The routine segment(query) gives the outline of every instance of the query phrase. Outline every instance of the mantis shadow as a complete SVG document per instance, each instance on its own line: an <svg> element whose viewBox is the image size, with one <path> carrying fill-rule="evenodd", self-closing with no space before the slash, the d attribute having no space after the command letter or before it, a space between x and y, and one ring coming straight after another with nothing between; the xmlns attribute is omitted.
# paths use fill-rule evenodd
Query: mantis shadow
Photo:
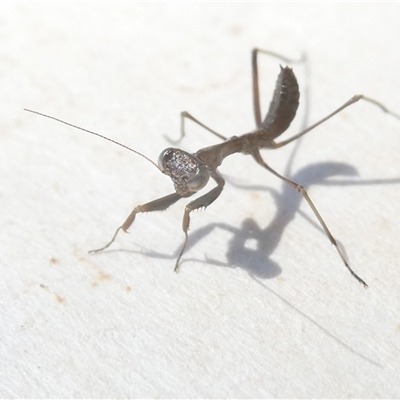
<svg viewBox="0 0 400 400"><path fill-rule="evenodd" d="M215 229L221 229L230 232L232 236L227 245L226 260L222 261L206 256L204 260L184 258L182 264L192 261L201 262L218 266L244 269L250 276L262 279L272 279L281 274L283 268L272 258L275 250L278 246L286 228L298 213L310 223L323 235L326 235L317 222L299 209L303 199L301 195L288 185L283 182L281 192L265 186L252 186L240 185L230 182L235 186L242 189L269 192L272 197L276 207L273 219L264 229L258 222L251 218L244 219L239 227L226 223L212 223L191 232L186 251L195 246L202 240L211 234ZM358 173L356 168L348 164L333 162L321 162L304 167L290 178L309 189L313 185L335 186L393 184L400 184L400 178L366 180L359 181L354 179L328 179L334 177L356 177ZM179 246L173 254L165 254L152 250L144 250L139 252L149 257L175 259L180 250Z"/></svg>

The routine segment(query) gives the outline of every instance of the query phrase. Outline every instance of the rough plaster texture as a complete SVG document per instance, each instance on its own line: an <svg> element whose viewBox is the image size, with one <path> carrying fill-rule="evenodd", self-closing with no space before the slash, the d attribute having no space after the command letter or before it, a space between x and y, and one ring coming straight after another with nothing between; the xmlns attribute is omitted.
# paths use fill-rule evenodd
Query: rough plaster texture
<svg viewBox="0 0 400 400"><path fill-rule="evenodd" d="M356 93L368 94L400 113L399 4L237 3L31 3L1 3L0 8L0 316L0 397L210 397L337 397L399 397L400 310L400 223L400 123L369 104L358 104L305 137L300 145L262 153L272 167L305 185L334 234L344 247L354 269L371 285L367 291L350 276L299 195L256 165L251 158L238 155L227 160L220 169L228 181L222 197L206 210L193 213L190 242L178 275L171 272L182 241L181 222L184 200L166 212L138 216L130 235L121 235L113 247L103 254L88 255L86 251L104 244L134 206L172 192L171 182L145 160L111 144L55 122L22 111L28 107L112 137L156 159L161 150L170 145L164 135L179 136L179 111L186 110L224 135L238 135L254 128L251 105L250 50L257 45L296 58L305 50L309 58L308 91L309 95L308 120L313 123ZM268 107L280 61L265 56L260 64L263 108ZM219 141L212 135L189 123L187 136L181 145L190 152ZM303 110L307 93L302 65L293 65L301 83ZM303 124L301 115L290 130L293 134Z"/></svg>

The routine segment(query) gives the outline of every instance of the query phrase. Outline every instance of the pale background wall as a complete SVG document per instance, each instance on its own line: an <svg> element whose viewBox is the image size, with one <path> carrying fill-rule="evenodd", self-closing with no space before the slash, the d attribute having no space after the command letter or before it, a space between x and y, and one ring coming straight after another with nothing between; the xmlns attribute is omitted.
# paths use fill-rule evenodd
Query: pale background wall
<svg viewBox="0 0 400 400"><path fill-rule="evenodd" d="M371 105L360 103L304 138L294 154L294 146L263 154L272 166L306 186L334 234L345 247L353 268L371 285L367 291L350 276L299 195L256 165L250 157L234 156L220 168L228 182L221 198L205 211L193 213L190 242L178 275L171 272L182 241L181 218L185 202L180 202L165 213L139 215L130 235L121 235L111 250L95 256L86 252L105 243L134 206L172 192L170 181L144 160L105 141L23 111L30 107L117 139L156 160L161 150L169 145L163 135L179 136L179 111L187 110L225 136L245 133L254 127L251 105L250 52L254 45L297 58L303 50L309 55L310 122L324 116L356 93L368 94L400 113L399 4L235 3L176 4L82 3L1 3L0 8L0 311L0 396L5 397L389 397L400 397L399 366L400 323L399 304L400 123ZM261 65L264 110L269 104L280 61L263 57ZM188 135L181 146L190 152L219 141L211 135L188 123ZM302 66L294 66L302 85L304 100L304 76ZM302 119L290 131L295 134Z"/></svg>

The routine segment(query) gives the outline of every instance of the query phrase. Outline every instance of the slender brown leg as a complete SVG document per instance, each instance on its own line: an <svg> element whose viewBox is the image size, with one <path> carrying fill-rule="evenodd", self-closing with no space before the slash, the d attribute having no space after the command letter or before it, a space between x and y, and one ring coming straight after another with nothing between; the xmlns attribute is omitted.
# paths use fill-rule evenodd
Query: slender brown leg
<svg viewBox="0 0 400 400"><path fill-rule="evenodd" d="M228 139L226 137L218 133L199 121L186 111L182 111L180 115L181 119L181 127L180 129L181 133L180 137L176 140L173 140L169 138L168 139L171 143L176 144L180 143L183 138L184 138L185 134L185 119L188 119L194 122L210 132L223 140L224 140Z"/></svg>
<svg viewBox="0 0 400 400"><path fill-rule="evenodd" d="M257 128L260 128L262 124L261 109L260 103L259 88L258 67L257 56L259 51L256 47L252 52L252 70L253 92L253 107L255 120Z"/></svg>
<svg viewBox="0 0 400 400"><path fill-rule="evenodd" d="M174 272L178 272L179 264L180 260L185 250L188 240L188 233L190 222L190 213L196 209L205 208L211 204L218 198L222 191L225 183L224 179L220 175L215 172L211 175L216 182L217 182L218 186L214 188L210 191L204 195L191 202L186 206L183 218L182 224L182 228L184 232L185 236L184 242L181 250L178 257L175 265Z"/></svg>
<svg viewBox="0 0 400 400"><path fill-rule="evenodd" d="M307 202L320 224L324 230L330 241L335 247L338 253L344 264L354 278L355 278L366 287L368 287L365 281L358 276L351 268L344 254L334 238L322 217L306 191L304 187L286 178L278 173L266 164L262 158L258 150L253 152L253 156L258 163L276 176L282 180L287 183L299 192Z"/></svg>
<svg viewBox="0 0 400 400"><path fill-rule="evenodd" d="M89 251L89 253L99 252L104 250L110 246L115 240L121 228L124 232L128 232L129 228L135 220L136 214L140 213L156 211L161 211L166 209L181 198L180 194L174 193L169 195L142 205L135 207L131 213L122 225L117 229L110 242L101 248Z"/></svg>
<svg viewBox="0 0 400 400"><path fill-rule="evenodd" d="M218 133L202 123L186 111L182 111L184 112L181 112L181 137L179 141L184 137L185 133L185 122L184 124L185 118L186 118L191 120L210 132L223 140L224 140L228 139L226 137Z"/></svg>
<svg viewBox="0 0 400 400"><path fill-rule="evenodd" d="M278 148L282 147L291 142L299 138L321 124L351 105L354 104L360 100L364 100L373 104L380 108L385 112L400 120L400 115L397 114L389 110L381 103L373 99L363 95L355 95L340 107L327 116L315 123L299 133L288 139L284 141L278 143L274 143L273 148Z"/></svg>

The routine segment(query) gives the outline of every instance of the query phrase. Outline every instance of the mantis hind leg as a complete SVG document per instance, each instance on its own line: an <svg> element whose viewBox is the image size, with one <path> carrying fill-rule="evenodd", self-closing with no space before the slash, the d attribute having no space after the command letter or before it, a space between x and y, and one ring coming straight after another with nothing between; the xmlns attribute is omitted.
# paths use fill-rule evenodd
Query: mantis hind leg
<svg viewBox="0 0 400 400"><path fill-rule="evenodd" d="M286 178L278 173L273 169L266 164L262 158L258 150L253 153L253 156L257 162L259 164L273 174L291 186L295 189L301 194L308 204L328 237L331 243L333 244L345 266L354 278L359 282L365 286L363 287L368 287L365 281L356 274L350 266L343 252L337 243L330 231L324 220L311 199L308 194L304 187Z"/></svg>

